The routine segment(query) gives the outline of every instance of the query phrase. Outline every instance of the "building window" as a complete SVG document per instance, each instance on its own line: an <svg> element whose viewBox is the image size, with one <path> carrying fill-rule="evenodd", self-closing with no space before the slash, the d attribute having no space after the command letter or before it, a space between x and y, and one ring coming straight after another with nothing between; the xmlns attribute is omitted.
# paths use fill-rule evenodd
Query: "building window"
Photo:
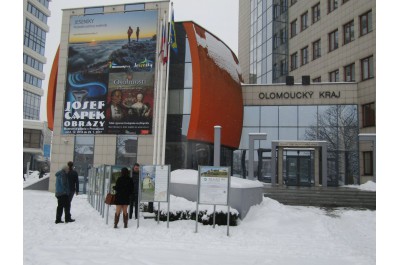
<svg viewBox="0 0 400 265"><path fill-rule="evenodd" d="M281 75L286 75L287 73L287 65L286 58L285 60L281 60L280 65L280 69Z"/></svg>
<svg viewBox="0 0 400 265"><path fill-rule="evenodd" d="M363 105L362 106L362 117L363 127L368 127L375 126L375 102L371 103L370 103Z"/></svg>
<svg viewBox="0 0 400 265"><path fill-rule="evenodd" d="M47 19L48 17L42 12L33 5L30 3L28 3L27 7L27 11L32 14L37 18L46 24L47 24Z"/></svg>
<svg viewBox="0 0 400 265"><path fill-rule="evenodd" d="M332 51L338 48L338 31L336 28L336 30L330 33L329 34L329 51Z"/></svg>
<svg viewBox="0 0 400 265"><path fill-rule="evenodd" d="M23 131L23 147L26 148L41 148L43 143L43 139L42 132L41 130L28 129L24 128Z"/></svg>
<svg viewBox="0 0 400 265"><path fill-rule="evenodd" d="M89 8L85 8L84 10L84 14L86 15L95 14L99 14L104 13L104 7L91 7Z"/></svg>
<svg viewBox="0 0 400 265"><path fill-rule="evenodd" d="M344 81L347 82L354 82L355 80L355 64L353 63L344 67Z"/></svg>
<svg viewBox="0 0 400 265"><path fill-rule="evenodd" d="M320 3L317 4L312 7L312 23L314 23L320 20Z"/></svg>
<svg viewBox="0 0 400 265"><path fill-rule="evenodd" d="M301 50L301 65L304 65L308 63L308 46L307 46L302 49Z"/></svg>
<svg viewBox="0 0 400 265"><path fill-rule="evenodd" d="M23 73L23 78L24 82L25 82L34 86L39 87L37 88L42 88L42 80L28 73L24 72Z"/></svg>
<svg viewBox="0 0 400 265"><path fill-rule="evenodd" d="M281 12L281 14L285 13L287 10L287 0L280 0Z"/></svg>
<svg viewBox="0 0 400 265"><path fill-rule="evenodd" d="M291 38L292 38L297 35L296 26L297 28L297 19L293 21L292 21L290 25L291 34Z"/></svg>
<svg viewBox="0 0 400 265"><path fill-rule="evenodd" d="M372 10L371 10L366 13L360 16L360 36L362 36L372 31Z"/></svg>
<svg viewBox="0 0 400 265"><path fill-rule="evenodd" d="M313 79L312 80L313 83L320 83L321 81L321 77L320 76Z"/></svg>
<svg viewBox="0 0 400 265"><path fill-rule="evenodd" d="M280 38L281 44L285 44L286 42L287 36L286 31L287 33L286 28L286 27L282 29L280 29Z"/></svg>
<svg viewBox="0 0 400 265"><path fill-rule="evenodd" d="M338 0L328 0L328 13L329 13L337 9L338 7Z"/></svg>
<svg viewBox="0 0 400 265"><path fill-rule="evenodd" d="M276 19L279 17L281 12L280 11L280 6L277 4L276 3L273 7L273 18Z"/></svg>
<svg viewBox="0 0 400 265"><path fill-rule="evenodd" d="M278 47L279 45L279 41L277 35L278 34L274 34L273 39L273 47L274 49Z"/></svg>
<svg viewBox="0 0 400 265"><path fill-rule="evenodd" d="M364 171L364 175L367 176L372 176L373 174L373 152L371 151L366 151L368 152L363 152Z"/></svg>
<svg viewBox="0 0 400 265"><path fill-rule="evenodd" d="M23 93L23 117L24 119L35 120L39 120L41 100L40 96L24 90Z"/></svg>
<svg viewBox="0 0 400 265"><path fill-rule="evenodd" d="M29 20L26 20L24 36L24 46L25 46L40 54L40 55L44 55L45 51L46 36L46 32L35 24Z"/></svg>
<svg viewBox="0 0 400 265"><path fill-rule="evenodd" d="M274 79L278 77L279 77L280 74L278 72L278 67L276 63L273 65L273 77Z"/></svg>
<svg viewBox="0 0 400 265"><path fill-rule="evenodd" d="M124 8L125 11L132 11L145 10L145 8L144 4L126 4Z"/></svg>
<svg viewBox="0 0 400 265"><path fill-rule="evenodd" d="M373 72L374 74L373 67L373 56L371 56L367 58L361 60L361 76L362 80L366 80L372 78L373 78Z"/></svg>
<svg viewBox="0 0 400 265"><path fill-rule="evenodd" d="M329 81L332 82L339 82L339 70L335 70L329 73Z"/></svg>
<svg viewBox="0 0 400 265"><path fill-rule="evenodd" d="M295 70L297 67L297 52L296 52L292 54L291 57L291 70Z"/></svg>
<svg viewBox="0 0 400 265"><path fill-rule="evenodd" d="M313 60L317 59L317 58L321 57L321 41L320 39L314 42L313 43Z"/></svg>
<svg viewBox="0 0 400 265"><path fill-rule="evenodd" d="M38 0L38 2L42 4L44 7L49 8L49 0Z"/></svg>
<svg viewBox="0 0 400 265"><path fill-rule="evenodd" d="M137 147L138 145L137 140L137 136L127 135L117 135L116 156L116 164L119 165L132 165L137 162Z"/></svg>
<svg viewBox="0 0 400 265"><path fill-rule="evenodd" d="M346 44L354 40L354 21L351 21L343 26L343 43Z"/></svg>
<svg viewBox="0 0 400 265"><path fill-rule="evenodd" d="M77 136L79 135L75 136L74 153L74 165L79 174L83 174L87 169L88 166L93 165L94 157L94 148L95 138L93 135L89 136Z"/></svg>
<svg viewBox="0 0 400 265"><path fill-rule="evenodd" d="M42 72L43 70L43 63L42 63L28 55L24 53L23 56L23 60L24 64L28 65L33 68Z"/></svg>
<svg viewBox="0 0 400 265"><path fill-rule="evenodd" d="M301 16L301 31L305 30L308 26L307 21L308 23L308 11L304 13Z"/></svg>

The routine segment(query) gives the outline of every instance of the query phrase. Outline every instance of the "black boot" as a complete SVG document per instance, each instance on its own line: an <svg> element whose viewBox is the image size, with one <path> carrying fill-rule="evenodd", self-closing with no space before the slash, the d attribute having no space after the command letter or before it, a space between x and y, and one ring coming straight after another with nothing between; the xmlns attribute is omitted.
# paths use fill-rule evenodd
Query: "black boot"
<svg viewBox="0 0 400 265"><path fill-rule="evenodd" d="M60 220L56 220L55 223L56 224L60 223L64 223L64 222Z"/></svg>
<svg viewBox="0 0 400 265"><path fill-rule="evenodd" d="M123 214L124 228L127 228L128 222L128 214Z"/></svg>
<svg viewBox="0 0 400 265"><path fill-rule="evenodd" d="M115 213L114 224L114 228L117 228L118 222L119 222L120 214Z"/></svg>

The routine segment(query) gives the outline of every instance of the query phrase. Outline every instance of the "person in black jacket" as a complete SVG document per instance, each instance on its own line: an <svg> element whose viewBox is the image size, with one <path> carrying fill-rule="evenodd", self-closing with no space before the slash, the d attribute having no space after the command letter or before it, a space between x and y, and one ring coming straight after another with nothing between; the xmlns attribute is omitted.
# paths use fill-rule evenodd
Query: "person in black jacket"
<svg viewBox="0 0 400 265"><path fill-rule="evenodd" d="M116 184L113 188L115 189L116 193L115 199L116 209L115 217L114 222L114 228L117 228L121 211L122 209L123 213L124 228L127 228L128 220L128 216L127 209L130 202L130 197L133 192L133 182L131 178L130 177L128 168L125 167L121 169L121 174L119 178L117 179Z"/></svg>
<svg viewBox="0 0 400 265"><path fill-rule="evenodd" d="M138 217L138 209L139 200L138 202L139 184L139 173L140 165L137 163L135 163L133 168L132 175L133 184L134 190L133 188L133 193L130 198L129 211L129 219L132 219L133 211L133 206L135 209L135 219L139 218Z"/></svg>
<svg viewBox="0 0 400 265"><path fill-rule="evenodd" d="M69 170L67 174L69 185L69 196L70 206L75 193L77 196L79 192L79 182L78 175L77 171L74 170L72 161L70 161L67 163ZM67 217L70 219L71 219L71 215Z"/></svg>

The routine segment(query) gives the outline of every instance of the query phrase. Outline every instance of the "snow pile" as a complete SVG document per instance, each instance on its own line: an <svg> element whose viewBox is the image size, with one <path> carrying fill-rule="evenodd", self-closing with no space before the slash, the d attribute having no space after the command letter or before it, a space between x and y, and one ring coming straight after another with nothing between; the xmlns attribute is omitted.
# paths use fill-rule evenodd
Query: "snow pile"
<svg viewBox="0 0 400 265"><path fill-rule="evenodd" d="M208 55L213 59L217 66L229 73L229 74L237 83L241 83L239 77L241 74L241 69L238 63L234 59L233 54L227 46L222 42L206 31L205 32L205 38L196 33L196 37L198 45L203 47L208 50ZM194 28L196 32L196 27L194 27Z"/></svg>
<svg viewBox="0 0 400 265"><path fill-rule="evenodd" d="M354 188L367 191L376 191L376 183L372 181L369 181L365 183L360 185L348 185L342 187Z"/></svg>
<svg viewBox="0 0 400 265"><path fill-rule="evenodd" d="M196 185L198 184L198 171L196 170L184 169L179 169L171 172L171 183L189 184ZM237 177L231 176L231 187L234 188L250 188L263 187L264 185L263 183L257 180L254 181Z"/></svg>

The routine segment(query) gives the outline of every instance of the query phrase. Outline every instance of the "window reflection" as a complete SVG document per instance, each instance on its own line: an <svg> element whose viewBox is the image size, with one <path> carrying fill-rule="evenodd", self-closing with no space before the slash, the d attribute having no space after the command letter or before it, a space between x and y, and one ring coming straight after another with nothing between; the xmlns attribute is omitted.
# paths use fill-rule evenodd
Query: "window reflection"
<svg viewBox="0 0 400 265"><path fill-rule="evenodd" d="M262 106L261 109L261 126L278 126L278 107L276 106Z"/></svg>
<svg viewBox="0 0 400 265"><path fill-rule="evenodd" d="M192 89L184 89L183 92L183 114L190 114L191 112L192 93Z"/></svg>
<svg viewBox="0 0 400 265"><path fill-rule="evenodd" d="M127 135L117 135L116 157L116 164L119 165L133 165L137 160L137 136Z"/></svg>
<svg viewBox="0 0 400 265"><path fill-rule="evenodd" d="M244 113L243 122L243 126L259 126L259 111L260 107L251 106L249 107L244 107Z"/></svg>
<svg viewBox="0 0 400 265"><path fill-rule="evenodd" d="M317 106L299 106L299 110L298 108L299 114L298 113L299 121L299 126L308 126L312 125L316 123L317 115Z"/></svg>
<svg viewBox="0 0 400 265"><path fill-rule="evenodd" d="M185 63L184 78L184 88L192 88L192 79L193 81L192 74L192 63Z"/></svg>
<svg viewBox="0 0 400 265"><path fill-rule="evenodd" d="M297 140L297 128L295 127L280 127L279 130L279 140Z"/></svg>
<svg viewBox="0 0 400 265"><path fill-rule="evenodd" d="M279 125L282 126L297 126L297 106L279 106Z"/></svg>
<svg viewBox="0 0 400 265"><path fill-rule="evenodd" d="M187 63L191 62L191 55L189 43L187 38L186 37L185 44L185 62Z"/></svg>

